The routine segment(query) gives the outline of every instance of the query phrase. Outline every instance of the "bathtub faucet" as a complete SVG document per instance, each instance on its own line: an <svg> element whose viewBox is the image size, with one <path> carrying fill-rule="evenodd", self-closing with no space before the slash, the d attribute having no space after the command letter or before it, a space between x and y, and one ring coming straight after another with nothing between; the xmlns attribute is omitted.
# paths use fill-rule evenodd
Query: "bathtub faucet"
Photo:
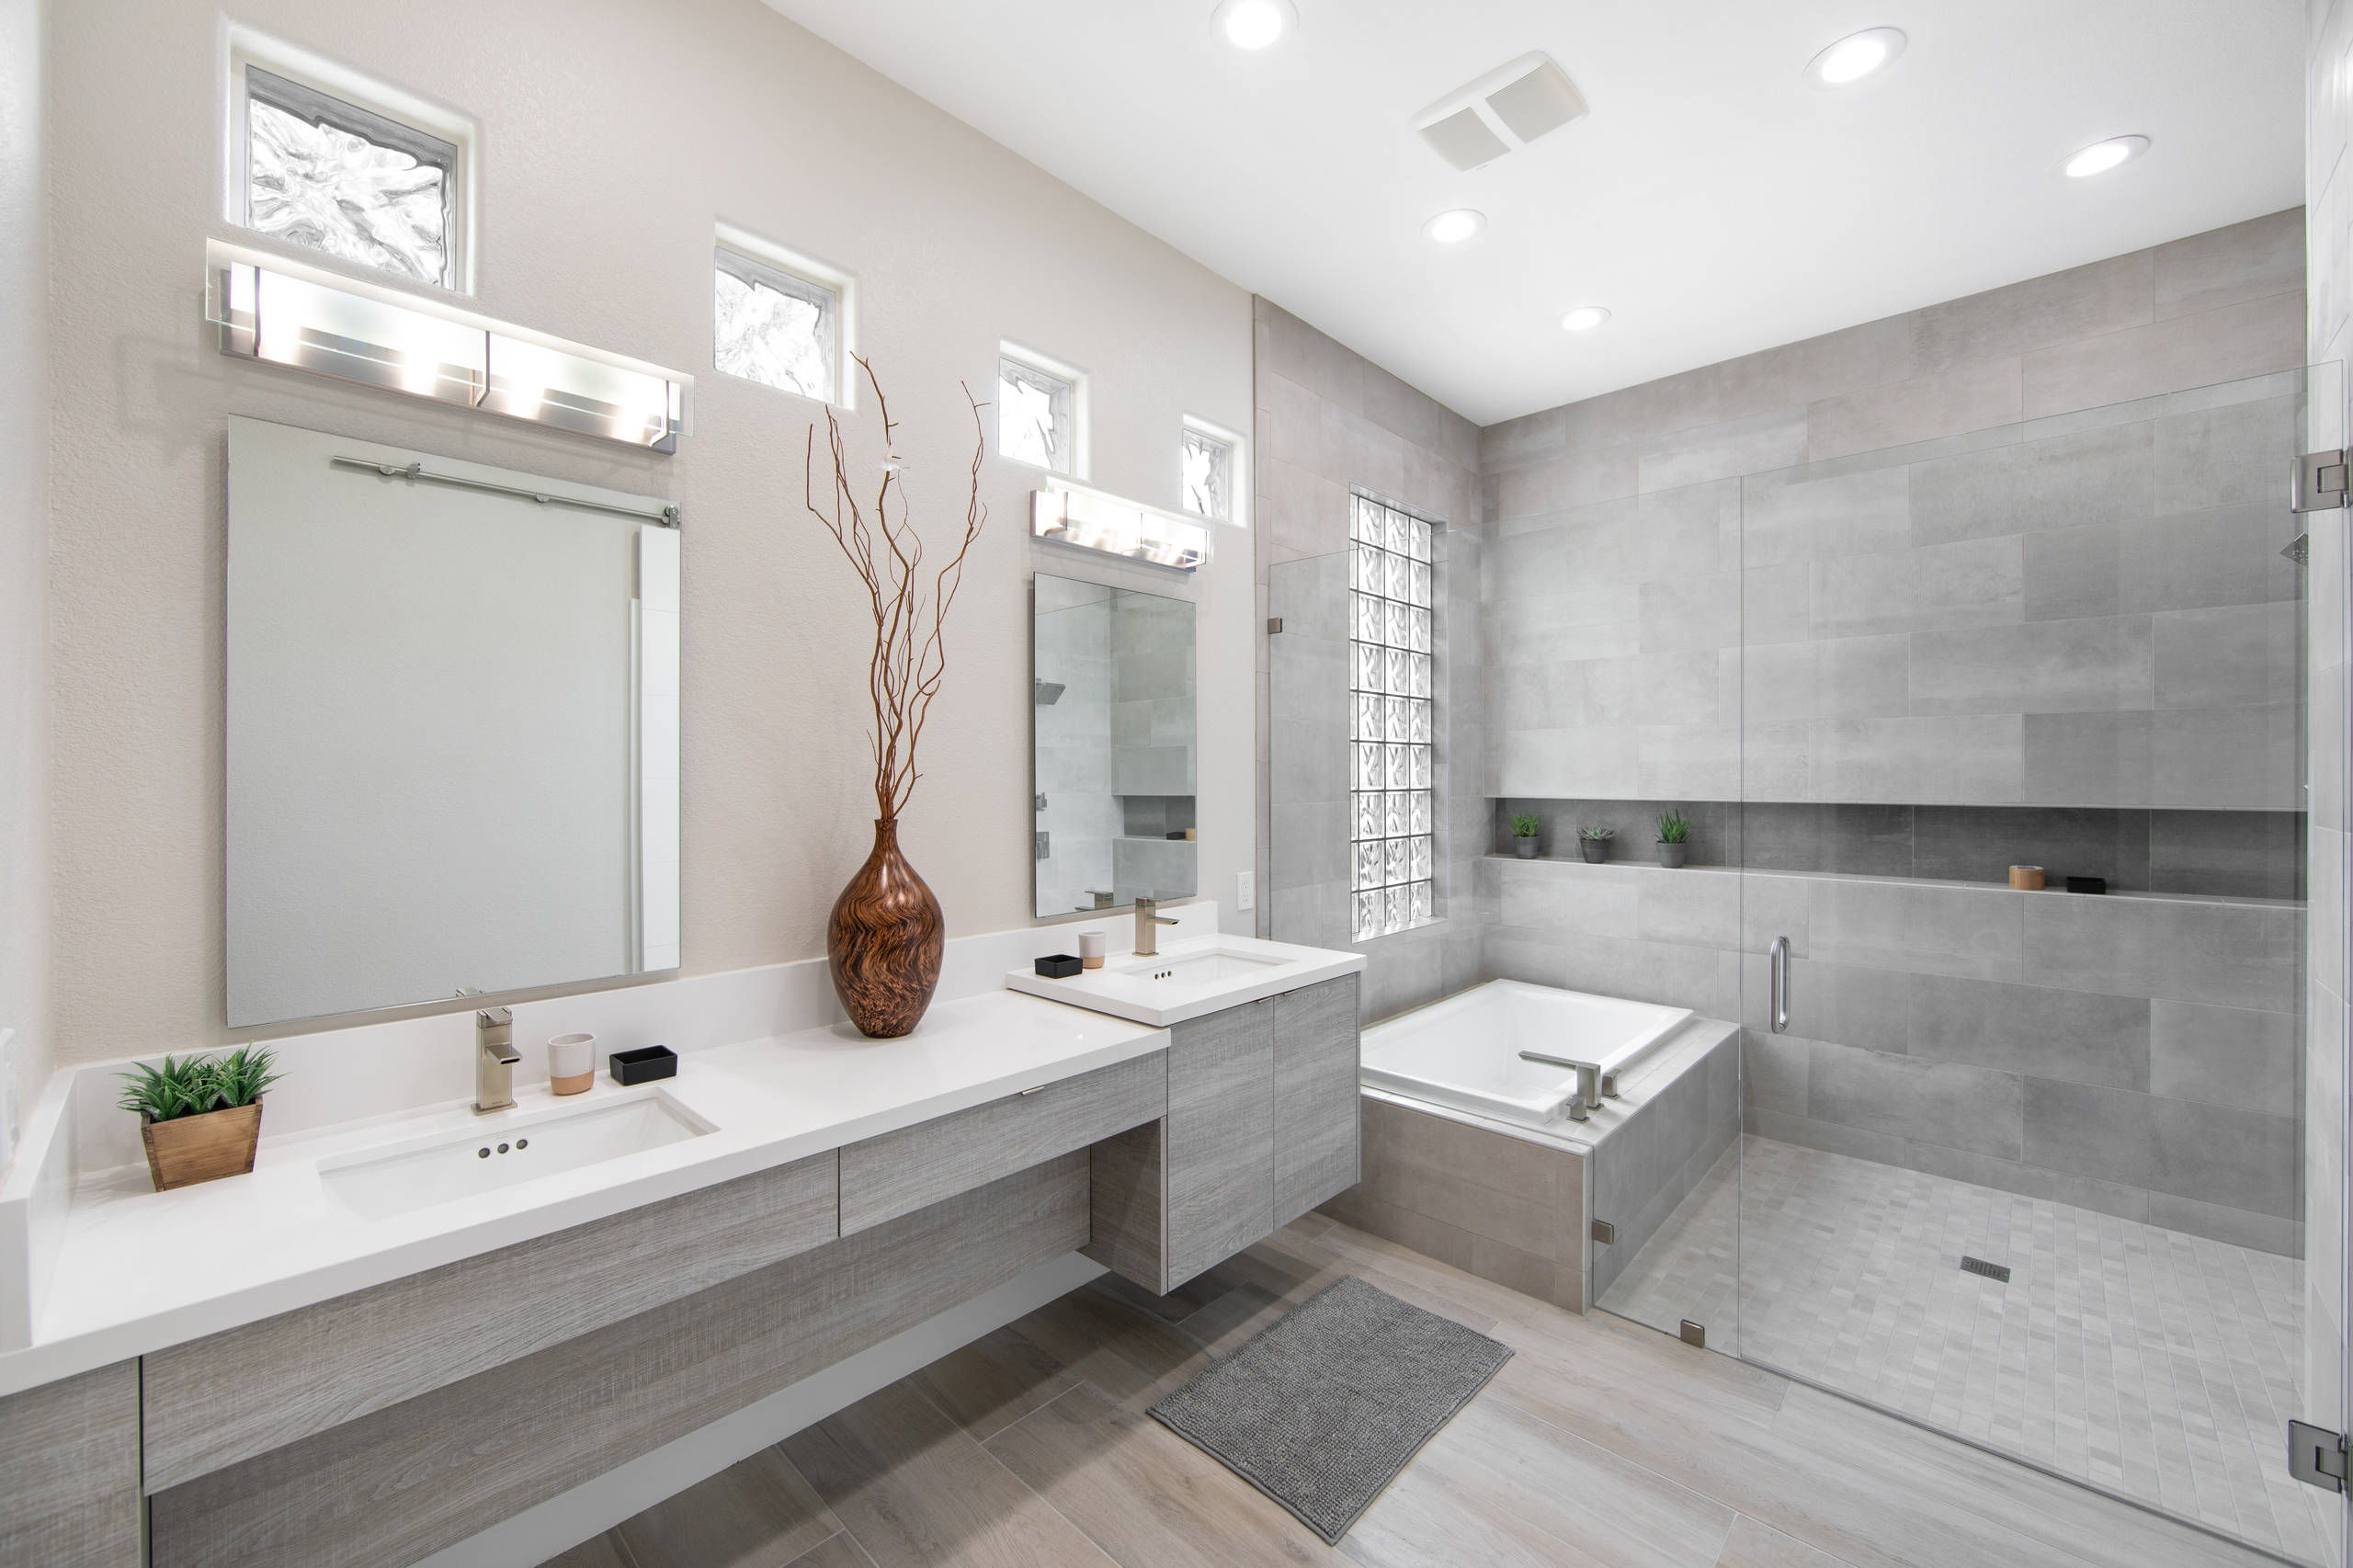
<svg viewBox="0 0 2353 1568"><path fill-rule="evenodd" d="M1575 1070L1577 1076L1577 1089L1569 1109L1570 1119L1588 1120L1590 1112L1601 1107L1601 1071L1597 1063L1576 1061L1530 1051L1522 1051L1518 1053L1522 1060L1541 1064Z"/></svg>

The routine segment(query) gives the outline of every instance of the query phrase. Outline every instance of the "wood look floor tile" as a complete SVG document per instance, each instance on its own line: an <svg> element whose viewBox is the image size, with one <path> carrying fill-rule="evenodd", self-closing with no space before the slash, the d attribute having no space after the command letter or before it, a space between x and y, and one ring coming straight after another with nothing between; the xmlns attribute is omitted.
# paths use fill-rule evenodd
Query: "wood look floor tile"
<svg viewBox="0 0 2353 1568"><path fill-rule="evenodd" d="M785 1568L842 1528L839 1522L781 1450L770 1447L625 1521L616 1530L637 1568Z"/></svg>
<svg viewBox="0 0 2353 1568"><path fill-rule="evenodd" d="M1165 1295L1155 1295L1148 1290L1117 1274L1108 1272L1091 1283L1089 1288L1119 1299L1168 1323L1180 1324L1226 1291L1233 1282L1220 1265Z"/></svg>
<svg viewBox="0 0 2353 1568"><path fill-rule="evenodd" d="M994 1437L986 1446L1010 1470L1128 1568L1304 1568L1344 1562L1288 1512L1213 1459L1149 1417L1122 1409L1095 1389L1083 1383Z"/></svg>
<svg viewBox="0 0 2353 1568"><path fill-rule="evenodd" d="M540 1568L633 1568L610 1533L593 1538L542 1563Z"/></svg>
<svg viewBox="0 0 2353 1568"><path fill-rule="evenodd" d="M1018 1480L914 1386L902 1380L786 1441L785 1451L877 1568L1114 1568L1113 1562L1040 1495Z"/></svg>
<svg viewBox="0 0 2353 1568"><path fill-rule="evenodd" d="M829 1539L790 1564L788 1568L875 1568L874 1562L846 1531Z"/></svg>
<svg viewBox="0 0 2353 1568"><path fill-rule="evenodd" d="M1744 1515L1737 1517L1715 1568L1852 1568L1845 1561Z"/></svg>
<svg viewBox="0 0 2353 1568"><path fill-rule="evenodd" d="M1499 1401L1479 1400L1470 1404L1434 1437L1344 1540L1349 1554L1370 1568L1417 1568L1438 1562L1533 1561L1606 1563L1617 1568L1714 1568L1733 1522L1734 1510Z"/></svg>
<svg viewBox="0 0 2353 1568"><path fill-rule="evenodd" d="M976 1439L983 1441L1075 1385L1079 1378L1031 1340L1009 1328L1000 1328L912 1374L915 1384Z"/></svg>
<svg viewBox="0 0 2353 1568"><path fill-rule="evenodd" d="M1077 1376L1131 1410L1142 1411L1210 1365L1211 1358L1194 1338L1178 1328L1108 1294L1081 1288L1015 1322L1010 1328Z"/></svg>

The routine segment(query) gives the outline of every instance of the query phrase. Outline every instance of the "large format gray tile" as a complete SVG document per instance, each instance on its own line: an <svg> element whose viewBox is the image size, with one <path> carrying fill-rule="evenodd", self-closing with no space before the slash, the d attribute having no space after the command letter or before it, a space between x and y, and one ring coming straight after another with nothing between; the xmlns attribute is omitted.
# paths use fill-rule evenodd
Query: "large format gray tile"
<svg viewBox="0 0 2353 1568"><path fill-rule="evenodd" d="M2028 802L2055 806L2142 807L2151 803L2158 792L2153 774L2153 712L2146 711L2026 714L2022 720L2023 781L2019 798Z"/></svg>
<svg viewBox="0 0 2353 1568"><path fill-rule="evenodd" d="M1929 974L1945 974L2016 982L2022 978L2020 894L2007 891L1825 879L1813 883L1810 922L1811 950L1819 961Z"/></svg>
<svg viewBox="0 0 2353 1568"><path fill-rule="evenodd" d="M1639 482L1642 492L1660 491L1781 469L1804 460L1807 455L1807 418L1802 405L1713 424L1694 426L1645 440L1639 445Z"/></svg>
<svg viewBox="0 0 2353 1568"><path fill-rule="evenodd" d="M2061 1080L2137 1089L2151 1087L2151 1004L2144 998L2057 990L1925 974L1913 979L1908 1039L1910 1054L1926 1060L1953 1062Z"/></svg>
<svg viewBox="0 0 2353 1568"><path fill-rule="evenodd" d="M2300 607L2290 602L2161 612L2153 617L2156 708L2163 709L2234 708L2294 702L2298 698L2303 658L2303 642Z"/></svg>
<svg viewBox="0 0 2353 1568"><path fill-rule="evenodd" d="M2154 315L2169 317L2304 290L2306 230L2303 209L2296 206L2270 215L2169 242L2153 250Z"/></svg>
<svg viewBox="0 0 2353 1568"><path fill-rule="evenodd" d="M2024 606L2028 619L2040 619L2295 600L2300 589L2300 573L2279 551L2301 529L2292 514L2275 504L2255 504L2043 531L2023 540Z"/></svg>
<svg viewBox="0 0 2353 1568"><path fill-rule="evenodd" d="M2022 1129L2025 1082L2019 1074L1961 1063L1927 1061L1817 1041L1810 1053L1807 1085L1809 1118L1886 1136L1935 1143L2014 1159L2026 1155Z"/></svg>
<svg viewBox="0 0 2353 1568"><path fill-rule="evenodd" d="M1930 544L2144 518L2153 512L2154 431L2148 423L2136 423L2048 438L2018 442L1917 464L1912 469L1911 510L1915 543Z"/></svg>
<svg viewBox="0 0 2353 1568"><path fill-rule="evenodd" d="M2037 1078L2026 1084L2024 1157L2030 1163L2274 1217L2292 1217L2297 1196L2297 1168L2301 1152L2293 1120L2229 1107L2196 1104L2144 1094Z"/></svg>
<svg viewBox="0 0 2353 1568"><path fill-rule="evenodd" d="M2034 715L1989 713L1819 721L1812 729L1810 797L1827 802L1893 803L1932 801L2005 803L2019 801L2024 792L2024 726Z"/></svg>
<svg viewBox="0 0 2353 1568"><path fill-rule="evenodd" d="M2302 813L2281 811L2196 812L2166 811L2150 813L2149 885L2154 891L2217 896L2294 900L2304 895L2305 846Z"/></svg>
<svg viewBox="0 0 2353 1568"><path fill-rule="evenodd" d="M1921 715L2099 712L2143 709L2153 706L2154 667L2151 624L2147 617L2121 616L2028 623L2015 627L1927 632L1914 636L1909 675L1913 711Z"/></svg>
<svg viewBox="0 0 2353 1568"><path fill-rule="evenodd" d="M2298 1114L2303 1058L2297 1014L2219 1007L2175 1000L2151 1003L2150 1092L2168 1097L2233 1106L2285 1118Z"/></svg>
<svg viewBox="0 0 2353 1568"><path fill-rule="evenodd" d="M2304 363L2304 302L2301 291L2289 291L2170 318L2080 341L2028 352L2023 364L2023 416L2030 419L2292 369Z"/></svg>
<svg viewBox="0 0 2353 1568"><path fill-rule="evenodd" d="M2040 277L1914 312L1915 364L1925 373L1982 362L2146 323L2151 319L2152 254L2142 251Z"/></svg>
<svg viewBox="0 0 2353 1568"><path fill-rule="evenodd" d="M1998 358L1820 400L1808 406L1810 460L1842 457L2006 425L2021 417L2021 371L2018 358Z"/></svg>
<svg viewBox="0 0 2353 1568"><path fill-rule="evenodd" d="M2290 701L2258 706L2158 710L2151 718L2147 803L2171 809L2300 810L2301 756L2297 742L2300 709Z"/></svg>
<svg viewBox="0 0 2353 1568"><path fill-rule="evenodd" d="M2282 474L2296 451L2302 397L2290 394L2165 415L2155 421L2155 510L2171 514L2244 505L2279 504Z"/></svg>
<svg viewBox="0 0 2353 1568"><path fill-rule="evenodd" d="M2048 892L2024 895L2025 978L2029 984L2279 1011L2292 1010L2302 943L2302 915L2292 908L2167 900L2083 896Z"/></svg>

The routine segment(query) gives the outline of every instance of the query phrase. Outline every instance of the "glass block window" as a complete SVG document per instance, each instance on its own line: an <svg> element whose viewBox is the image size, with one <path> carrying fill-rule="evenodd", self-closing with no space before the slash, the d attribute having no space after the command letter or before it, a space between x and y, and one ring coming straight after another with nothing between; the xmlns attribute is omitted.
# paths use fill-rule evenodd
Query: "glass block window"
<svg viewBox="0 0 2353 1568"><path fill-rule="evenodd" d="M1436 919L1434 873L1433 525L1360 495L1353 500L1350 559L1352 938L1359 941L1432 923Z"/></svg>
<svg viewBox="0 0 2353 1568"><path fill-rule="evenodd" d="M1223 519L1231 517L1231 492L1233 449L1231 444L1203 431L1188 427L1182 431L1181 449L1183 505L1186 510L1207 518Z"/></svg>
<svg viewBox="0 0 2353 1568"><path fill-rule="evenodd" d="M999 393L999 451L1002 456L1057 472L1073 472L1073 383L1035 367L1009 358L1001 358Z"/></svg>
<svg viewBox="0 0 2353 1568"><path fill-rule="evenodd" d="M718 370L822 402L838 401L840 297L835 289L722 248L717 249L714 277L714 365Z"/></svg>
<svg viewBox="0 0 2353 1568"><path fill-rule="evenodd" d="M456 226L459 150L453 143L255 65L247 65L245 78L246 177L244 224L253 230L412 280L457 288Z"/></svg>

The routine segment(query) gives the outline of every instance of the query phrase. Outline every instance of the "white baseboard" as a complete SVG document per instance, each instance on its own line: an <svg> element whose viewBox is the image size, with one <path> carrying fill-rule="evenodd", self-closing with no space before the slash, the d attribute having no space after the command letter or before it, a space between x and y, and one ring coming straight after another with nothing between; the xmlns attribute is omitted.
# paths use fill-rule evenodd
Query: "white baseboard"
<svg viewBox="0 0 2353 1568"><path fill-rule="evenodd" d="M1103 1267L1074 1252L1048 1261L965 1302L601 1476L595 1477L418 1562L413 1568L531 1568L648 1507L813 1424L1103 1274Z"/></svg>

